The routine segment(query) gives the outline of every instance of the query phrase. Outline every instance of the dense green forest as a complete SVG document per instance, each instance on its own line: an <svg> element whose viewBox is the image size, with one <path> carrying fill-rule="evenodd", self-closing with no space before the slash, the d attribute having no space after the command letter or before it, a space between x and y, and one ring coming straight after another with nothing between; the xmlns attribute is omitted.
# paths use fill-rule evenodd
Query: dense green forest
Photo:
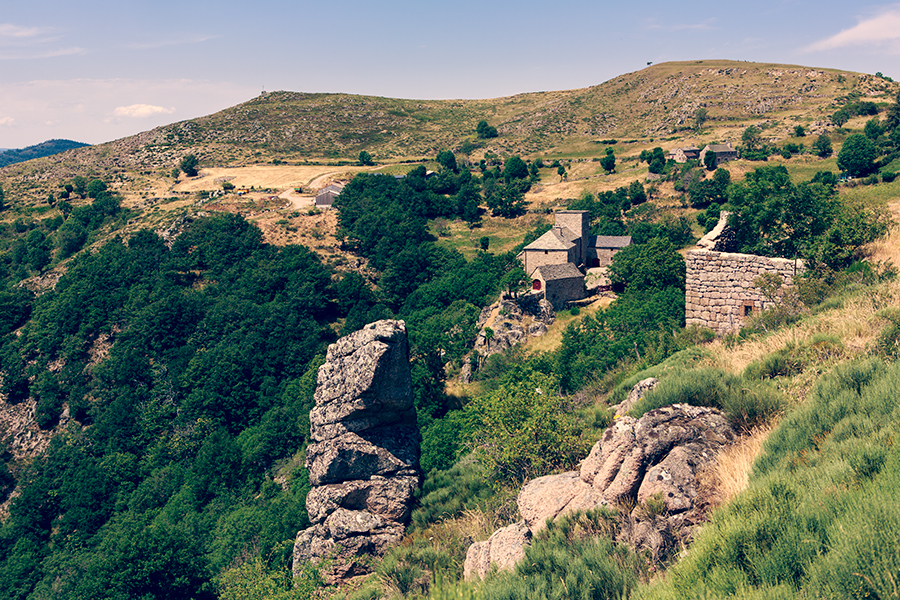
<svg viewBox="0 0 900 600"><path fill-rule="evenodd" d="M524 211L523 195L535 176L535 168L520 159L474 173L458 166L451 152L440 154L441 172L429 178L423 166L400 178L372 173L355 176L335 204L343 248L366 259L374 277L332 269L305 247L266 245L257 227L233 214L192 220L170 246L149 230L119 237L114 233L131 216L101 180L74 179L43 220L25 215L2 227L0 372L9 403L37 400L35 420L43 430L64 425L45 455L27 464L10 459L0 478L4 500L19 485L0 533L0 598L225 598L252 565L262 564L254 583L278 576L280 594L290 582L283 577L295 533L307 525L304 501L308 485L303 459L316 372L328 343L381 317L405 319L409 330L414 387L423 443L422 466L429 478L414 520L420 530L477 503L501 502L505 487L574 464L611 419L607 411L584 399L583 391L622 393L628 377L709 338L706 332L684 329L684 260L676 250L692 241L686 220L660 217L640 186L573 199L568 208L590 210L594 233L630 233L637 243L617 255L610 272L619 297L608 309L570 324L557 351L529 354L517 349L491 357L476 375L481 392L471 399L449 396L444 384L473 347L480 308L524 278L514 253L480 252L470 260L435 243L428 221L440 217L478 223L485 205L498 216L512 217ZM731 210L756 224L735 238L742 249L798 252L810 258L840 256L812 275L847 266L856 247L884 230L882 220L840 204L832 181L793 185L777 169L762 169L726 189ZM65 262L66 272L52 290L36 295L15 284ZM593 556L621 553L620 562L634 563L623 550L580 540L572 547ZM423 561L413 544L394 566ZM800 229L803 214L821 215L812 228ZM756 193L769 198L764 215L752 198ZM447 576L458 574L458 562L446 567ZM441 572L441 560L433 559L431 574ZM786 232L786 240L760 233ZM524 435L508 436L518 426Z"/></svg>
<svg viewBox="0 0 900 600"><path fill-rule="evenodd" d="M49 156L63 152L72 149L84 147L89 145L69 140L55 139L38 144L20 149L8 149L4 151L0 151L0 167L37 158Z"/></svg>

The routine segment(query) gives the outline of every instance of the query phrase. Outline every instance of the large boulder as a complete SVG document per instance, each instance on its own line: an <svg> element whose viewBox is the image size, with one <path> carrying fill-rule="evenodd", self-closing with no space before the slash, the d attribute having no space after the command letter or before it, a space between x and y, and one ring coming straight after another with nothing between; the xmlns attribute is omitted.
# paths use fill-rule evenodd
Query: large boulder
<svg viewBox="0 0 900 600"><path fill-rule="evenodd" d="M306 461L312 487L307 496L307 511L313 526L299 533L294 544L294 571L299 571L305 563L329 559L325 580L333 584L368 571L367 562L358 560L363 555L380 555L402 538L421 476L419 466L420 442L413 399L405 324L401 321L379 321L337 341L329 347L325 363L319 368L314 407L310 414L313 444L308 447Z"/></svg>
<svg viewBox="0 0 900 600"><path fill-rule="evenodd" d="M606 506L619 513L618 540L628 543L637 551L647 551L655 560L665 560L682 545L690 541L695 527L703 522L711 500L708 496L711 492L699 484L700 473L714 461L719 451L737 439L736 434L726 417L718 409L677 404L646 412L641 418L618 417L594 446L578 471L542 477L528 482L521 490L517 500L519 511L530 534L538 532L550 521L572 512ZM467 572L482 575L490 570L492 560L488 542L479 542L470 548L466 564Z"/></svg>
<svg viewBox="0 0 900 600"><path fill-rule="evenodd" d="M464 579L473 580L476 576L483 579L493 569L512 569L516 563L525 558L525 549L529 542L531 533L523 520L496 531L487 541L473 543L468 549L464 565Z"/></svg>

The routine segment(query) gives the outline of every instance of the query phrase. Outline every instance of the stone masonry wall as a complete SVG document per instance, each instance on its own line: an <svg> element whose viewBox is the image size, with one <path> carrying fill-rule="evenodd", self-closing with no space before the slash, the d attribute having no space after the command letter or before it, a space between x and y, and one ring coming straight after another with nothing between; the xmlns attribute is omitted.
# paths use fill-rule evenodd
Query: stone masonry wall
<svg viewBox="0 0 900 600"><path fill-rule="evenodd" d="M686 254L686 325L696 324L708 327L720 335L739 330L748 316L771 306L753 282L756 277L765 273L779 273L786 285L791 285L795 274L802 272L805 268L801 260L762 257L753 255L702 250L692 250Z"/></svg>

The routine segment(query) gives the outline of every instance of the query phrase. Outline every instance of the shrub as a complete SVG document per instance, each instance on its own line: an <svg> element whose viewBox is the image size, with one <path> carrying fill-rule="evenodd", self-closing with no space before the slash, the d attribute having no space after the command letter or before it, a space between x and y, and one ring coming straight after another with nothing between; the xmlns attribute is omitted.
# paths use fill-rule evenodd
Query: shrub
<svg viewBox="0 0 900 600"><path fill-rule="evenodd" d="M475 399L465 409L478 426L473 437L476 458L481 460L494 483L520 482L530 477L542 476L555 469L570 467L587 453L590 443L582 437L582 431L567 401L554 393L558 387L557 379L520 366L510 373L496 390Z"/></svg>
<svg viewBox="0 0 900 600"><path fill-rule="evenodd" d="M420 529L439 521L457 516L467 510L482 506L492 497L493 493L485 477L482 466L470 457L463 459L449 469L432 473L428 476L419 493L419 505L412 515L412 521L415 527Z"/></svg>
<svg viewBox="0 0 900 600"><path fill-rule="evenodd" d="M780 392L764 384L749 384L743 378L726 373L719 369L704 367L672 373L666 377L661 377L659 384L645 395L630 411L631 416L638 417L651 410L674 404L685 404L718 408L722 410L736 426L746 429L765 423L781 410L784 398Z"/></svg>

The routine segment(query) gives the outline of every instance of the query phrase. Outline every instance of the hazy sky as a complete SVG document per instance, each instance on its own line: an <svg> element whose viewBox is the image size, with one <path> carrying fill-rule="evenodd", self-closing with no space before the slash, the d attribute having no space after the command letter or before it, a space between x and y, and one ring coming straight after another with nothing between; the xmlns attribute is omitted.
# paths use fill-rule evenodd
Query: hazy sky
<svg viewBox="0 0 900 600"><path fill-rule="evenodd" d="M570 0L470 1L257 0L253 2L184 0L4 0L0 15L0 148L19 148L55 137L97 144L232 106L266 91L341 92L418 99L491 98L524 92L584 88L645 67L648 61L724 59L789 63L873 73L879 71L900 81L900 4L813 0L763 0L739 3L718 0L617 2Z"/></svg>

